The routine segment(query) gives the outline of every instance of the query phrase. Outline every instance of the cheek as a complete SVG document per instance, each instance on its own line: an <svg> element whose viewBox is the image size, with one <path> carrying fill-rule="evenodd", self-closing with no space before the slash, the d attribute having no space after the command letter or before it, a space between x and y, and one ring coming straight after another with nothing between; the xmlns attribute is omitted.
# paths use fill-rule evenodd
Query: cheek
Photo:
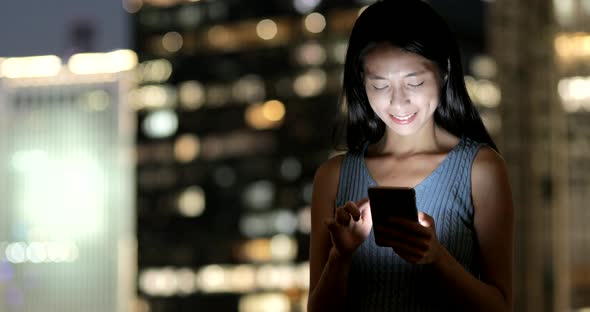
<svg viewBox="0 0 590 312"><path fill-rule="evenodd" d="M421 97L420 101L428 106L431 110L435 110L438 106L440 102L440 93L436 90L431 90L429 91L424 93Z"/></svg>
<svg viewBox="0 0 590 312"><path fill-rule="evenodd" d="M378 112L383 110L386 109L389 104L389 102L382 96L381 96L374 94L367 94L367 97L369 101L371 107L374 111Z"/></svg>

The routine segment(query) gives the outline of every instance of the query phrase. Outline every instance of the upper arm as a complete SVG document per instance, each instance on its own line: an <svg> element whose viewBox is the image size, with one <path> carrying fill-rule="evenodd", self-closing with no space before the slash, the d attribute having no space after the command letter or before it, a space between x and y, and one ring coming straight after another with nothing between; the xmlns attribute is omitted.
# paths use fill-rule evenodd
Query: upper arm
<svg viewBox="0 0 590 312"><path fill-rule="evenodd" d="M311 229L309 257L310 267L310 283L309 292L311 293L319 280L328 257L332 244L329 232L325 223L326 219L333 218L333 214L339 180L340 169L344 155L339 155L330 159L320 166L316 172L314 177L311 208Z"/></svg>
<svg viewBox="0 0 590 312"><path fill-rule="evenodd" d="M514 229L514 211L507 171L504 161L492 148L484 147L478 152L472 168L472 197L475 214L474 221L480 251L481 269L481 279L486 283L494 286L502 293L508 305L512 305L512 281L513 259Z"/></svg>

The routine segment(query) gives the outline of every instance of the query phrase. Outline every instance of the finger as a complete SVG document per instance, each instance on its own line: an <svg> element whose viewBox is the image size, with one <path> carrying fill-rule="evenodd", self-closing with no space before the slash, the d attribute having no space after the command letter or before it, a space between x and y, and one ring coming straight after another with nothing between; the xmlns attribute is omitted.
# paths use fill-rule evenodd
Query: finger
<svg viewBox="0 0 590 312"><path fill-rule="evenodd" d="M417 222L408 220L400 217L391 217L386 220L387 227L385 228L396 229L401 232L410 233L417 236L424 237L430 237L431 234L429 230L422 226Z"/></svg>
<svg viewBox="0 0 590 312"><path fill-rule="evenodd" d="M359 207L361 207L369 202L369 198L367 197L366 197L356 202L356 206Z"/></svg>
<svg viewBox="0 0 590 312"><path fill-rule="evenodd" d="M365 218L370 217L371 213L371 211L370 202L368 198L365 198L357 202L357 208L358 206L361 214L361 218Z"/></svg>
<svg viewBox="0 0 590 312"><path fill-rule="evenodd" d="M387 242L389 241L385 240L383 241L388 245L401 257L409 261L414 263L418 261L423 258L423 252L419 250L415 249L411 247L395 241Z"/></svg>
<svg viewBox="0 0 590 312"><path fill-rule="evenodd" d="M393 241L401 243L405 245L412 246L420 250L427 250L429 246L428 244L429 238L427 237L422 237L400 231L394 228L379 226L376 230L376 235L382 238Z"/></svg>
<svg viewBox="0 0 590 312"><path fill-rule="evenodd" d="M343 209L349 213L355 221L358 221L360 218L361 214L360 210L356 205L355 203L351 202L347 202Z"/></svg>
<svg viewBox="0 0 590 312"><path fill-rule="evenodd" d="M418 214L418 220L421 225L425 227L431 227L434 225L434 221L432 217L425 213L420 211Z"/></svg>
<svg viewBox="0 0 590 312"><path fill-rule="evenodd" d="M343 208L342 207L336 209L336 223L341 225L345 225L345 226L349 225L351 217L350 213Z"/></svg>

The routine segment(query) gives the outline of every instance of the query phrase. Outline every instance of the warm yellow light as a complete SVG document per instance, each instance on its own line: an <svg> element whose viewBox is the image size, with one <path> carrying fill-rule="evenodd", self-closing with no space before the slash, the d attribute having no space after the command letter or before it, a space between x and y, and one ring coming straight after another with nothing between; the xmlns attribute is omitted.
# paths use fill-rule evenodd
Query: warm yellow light
<svg viewBox="0 0 590 312"><path fill-rule="evenodd" d="M256 273L254 268L250 265L239 265L229 270L228 271L228 282L230 290L234 292L253 292L256 288Z"/></svg>
<svg viewBox="0 0 590 312"><path fill-rule="evenodd" d="M54 55L49 55L45 56L6 58L1 64L1 75L8 78L22 78L45 77L49 77L56 76L61 70L62 66L62 62L60 58Z"/></svg>
<svg viewBox="0 0 590 312"><path fill-rule="evenodd" d="M268 123L263 117L261 113L261 108L260 104L252 104L246 109L245 113L245 117L247 124L256 129L261 129L268 128Z"/></svg>
<svg viewBox="0 0 590 312"><path fill-rule="evenodd" d="M493 58L485 55L479 55L474 57L470 65L473 73L480 78L489 79L495 77L497 70L497 64Z"/></svg>
<svg viewBox="0 0 590 312"><path fill-rule="evenodd" d="M265 19L263 20L262 20L257 24L256 29L257 34L261 39L266 40L270 40L274 38L277 34L278 33L278 29L276 24L273 20L269 19Z"/></svg>
<svg viewBox="0 0 590 312"><path fill-rule="evenodd" d="M270 100L272 101L267 101L262 107L262 113L265 118L272 122L274 122L279 121L283 119L285 114L285 108L283 103L277 100Z"/></svg>
<svg viewBox="0 0 590 312"><path fill-rule="evenodd" d="M316 96L320 94L325 88L327 83L327 76L325 72L321 69L311 69L299 75L294 81L293 88L296 94L301 97L307 97Z"/></svg>
<svg viewBox="0 0 590 312"><path fill-rule="evenodd" d="M280 125L283 118L285 114L285 109L283 104L279 101L275 100L271 100L263 104L253 104L249 106L246 110L245 115L246 122L252 127L256 129L267 129L274 128Z"/></svg>
<svg viewBox="0 0 590 312"><path fill-rule="evenodd" d="M211 45L216 48L227 49L232 47L236 42L234 33L229 29L221 25L217 25L209 29L207 33L208 40Z"/></svg>
<svg viewBox="0 0 590 312"><path fill-rule="evenodd" d="M262 294L253 294L242 297L239 302L238 312L285 312L291 311L291 304L288 296L284 294L280 293L264 293Z"/></svg>
<svg viewBox="0 0 590 312"><path fill-rule="evenodd" d="M577 59L590 57L590 34L584 33L578 32L580 33L566 33L555 36L557 37L554 40L554 46L557 54L562 60L567 61L571 61Z"/></svg>
<svg viewBox="0 0 590 312"><path fill-rule="evenodd" d="M243 260L254 262L263 262L270 261L271 259L270 243L268 239L264 239L255 239L245 242L241 249Z"/></svg>
<svg viewBox="0 0 590 312"><path fill-rule="evenodd" d="M188 110L195 110L199 108L204 104L206 99L205 88L200 82L196 81L186 81L181 83L178 89L178 94L180 105L184 108Z"/></svg>
<svg viewBox="0 0 590 312"><path fill-rule="evenodd" d="M130 70L136 67L138 63L138 59L137 55L134 51L130 50L122 49L124 50L118 50L107 53L105 53L105 62L111 65L107 67L109 71L107 71L113 73L116 72L120 72Z"/></svg>
<svg viewBox="0 0 590 312"><path fill-rule="evenodd" d="M164 82L169 79L172 73L172 64L168 60L164 59L157 59L144 62L139 65L138 71L142 82L152 82L159 83Z"/></svg>
<svg viewBox="0 0 590 312"><path fill-rule="evenodd" d="M130 95L132 100L131 102L133 107L138 110L146 108L151 109L171 107L175 105L178 96L175 89L168 85L158 84L160 85L146 85L132 91Z"/></svg>
<svg viewBox="0 0 590 312"><path fill-rule="evenodd" d="M109 53L85 53L75 54L71 56L68 62L68 67L72 73L81 75L88 74L111 73L121 72L134 69L138 62L137 55L132 50L117 50Z"/></svg>
<svg viewBox="0 0 590 312"><path fill-rule="evenodd" d="M68 64L70 71L76 74L94 74L102 68L103 58L103 53L79 53L81 54L76 54L70 57Z"/></svg>
<svg viewBox="0 0 590 312"><path fill-rule="evenodd" d="M225 269L219 265L212 264L201 268L197 274L197 283L200 289L205 292L219 292L227 290L226 274Z"/></svg>
<svg viewBox="0 0 590 312"><path fill-rule="evenodd" d="M196 279L195 273L191 269L187 268L182 268L176 271L177 289L178 293L183 294L189 294L193 293L197 290Z"/></svg>
<svg viewBox="0 0 590 312"><path fill-rule="evenodd" d="M307 30L312 33L319 33L323 31L325 29L326 25L326 20L324 16L321 14L316 12L308 15L305 19L304 23Z"/></svg>
<svg viewBox="0 0 590 312"><path fill-rule="evenodd" d="M579 111L584 109L590 112L590 77L574 76L576 77L568 77L560 79L558 86L558 91L565 111L570 113Z"/></svg>
<svg viewBox="0 0 590 312"><path fill-rule="evenodd" d="M193 160L199 156L201 147L200 146L200 141L198 137L192 134L184 134L177 139L174 145L174 151L175 157L178 161L183 163L187 163Z"/></svg>
<svg viewBox="0 0 590 312"><path fill-rule="evenodd" d="M178 208L180 212L183 216L190 217L198 217L204 212L205 208L205 192L201 187L197 186L191 186L181 193L178 199Z"/></svg>
<svg viewBox="0 0 590 312"><path fill-rule="evenodd" d="M279 234L272 237L270 241L270 253L273 260L280 261L290 261L294 260L297 255L297 244L295 240L288 236L284 234Z"/></svg>

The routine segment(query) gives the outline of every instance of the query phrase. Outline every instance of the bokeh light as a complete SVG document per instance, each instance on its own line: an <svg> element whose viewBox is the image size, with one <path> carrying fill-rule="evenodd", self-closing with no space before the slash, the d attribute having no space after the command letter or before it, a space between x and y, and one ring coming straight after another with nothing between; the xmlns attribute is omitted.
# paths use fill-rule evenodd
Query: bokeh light
<svg viewBox="0 0 590 312"><path fill-rule="evenodd" d="M296 59L299 64L304 65L321 65L325 63L327 58L327 53L325 48L320 44L316 42L308 42L296 48Z"/></svg>
<svg viewBox="0 0 590 312"><path fill-rule="evenodd" d="M183 163L187 163L192 161L199 156L201 148L199 139L196 135L190 134L183 134L177 138L174 144L174 153L175 157L179 162Z"/></svg>
<svg viewBox="0 0 590 312"><path fill-rule="evenodd" d="M326 86L327 80L327 76L324 70L320 69L310 69L301 74L295 79L293 87L296 94L301 97L309 97L316 96L323 92Z"/></svg>
<svg viewBox="0 0 590 312"><path fill-rule="evenodd" d="M204 212L206 203L204 190L198 186L190 186L181 193L178 199L178 209L181 214L186 217L198 217Z"/></svg>
<svg viewBox="0 0 590 312"><path fill-rule="evenodd" d="M174 32L169 32L165 34L162 38L162 45L165 50L169 52L176 52L180 50L182 48L183 44L183 38L181 34L173 31Z"/></svg>
<svg viewBox="0 0 590 312"><path fill-rule="evenodd" d="M244 204L248 207L255 210L264 210L270 208L275 196L275 187L273 183L267 180L261 180L252 183L246 187L242 196Z"/></svg>
<svg viewBox="0 0 590 312"><path fill-rule="evenodd" d="M204 105L206 99L205 88L200 82L192 80L194 81L187 81L180 83L178 92L179 100L181 107L190 110L194 110L198 109Z"/></svg>
<svg viewBox="0 0 590 312"><path fill-rule="evenodd" d="M164 82L168 80L172 73L172 65L169 60L163 59L157 59L153 60L147 61L140 63L137 69L139 73L141 82L146 83L160 83Z"/></svg>
<svg viewBox="0 0 590 312"><path fill-rule="evenodd" d="M255 102L260 101L264 99L266 94L265 88L265 84L262 78L258 75L250 74L242 77L235 82L232 88L232 93L234 100L238 101L249 102Z"/></svg>
<svg viewBox="0 0 590 312"><path fill-rule="evenodd" d="M256 32L259 37L264 40L270 40L274 38L277 34L278 33L278 29L277 25L273 20L269 19L262 19L256 26Z"/></svg>
<svg viewBox="0 0 590 312"><path fill-rule="evenodd" d="M315 12L306 16L304 20L305 29L311 33L312 33L316 34L321 32L325 29L326 25L326 20L325 18L322 14Z"/></svg>
<svg viewBox="0 0 590 312"><path fill-rule="evenodd" d="M270 100L262 104L256 103L249 105L245 112L245 119L247 124L253 128L262 130L267 129L275 128L281 125L286 112L285 107L283 103L277 100Z"/></svg>
<svg viewBox="0 0 590 312"><path fill-rule="evenodd" d="M151 138L165 138L173 135L176 131L178 127L178 118L175 112L168 110L161 110L155 111L149 113L143 121L143 130L146 135Z"/></svg>

